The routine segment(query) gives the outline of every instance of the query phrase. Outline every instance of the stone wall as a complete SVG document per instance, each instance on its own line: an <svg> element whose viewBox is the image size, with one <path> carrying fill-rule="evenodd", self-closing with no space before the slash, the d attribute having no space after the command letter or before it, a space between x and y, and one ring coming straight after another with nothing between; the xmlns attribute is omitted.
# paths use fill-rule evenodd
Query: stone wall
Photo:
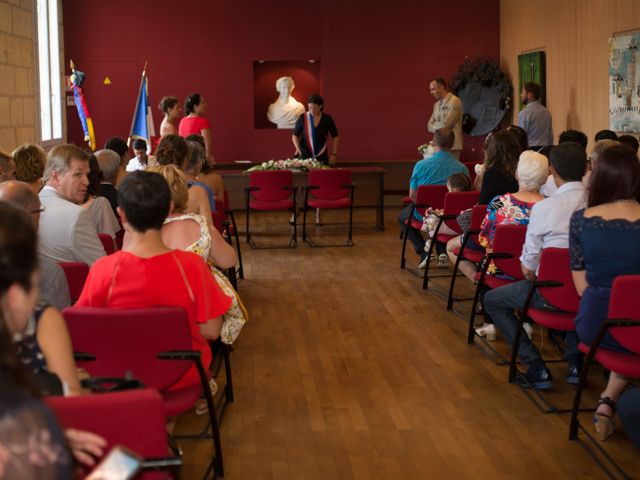
<svg viewBox="0 0 640 480"><path fill-rule="evenodd" d="M20 144L40 141L38 128L39 116L38 111L36 46L37 34L35 27L35 0L0 0L0 149L10 151ZM62 9L58 8L61 29L62 27ZM63 133L66 130L63 116ZM65 58L61 50L61 59ZM63 106L63 115L66 110Z"/></svg>

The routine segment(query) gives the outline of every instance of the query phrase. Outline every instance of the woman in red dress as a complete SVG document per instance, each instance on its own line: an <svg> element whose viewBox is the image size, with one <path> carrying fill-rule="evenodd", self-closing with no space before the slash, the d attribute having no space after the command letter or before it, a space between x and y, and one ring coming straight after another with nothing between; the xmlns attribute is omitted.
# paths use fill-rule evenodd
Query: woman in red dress
<svg viewBox="0 0 640 480"><path fill-rule="evenodd" d="M156 173L137 171L128 175L119 188L119 212L128 240L124 249L101 259L92 266L77 306L120 308L142 308L160 305L183 307L187 313L192 337L192 348L200 352L203 365L207 368L211 361L211 352L207 341L217 339L222 325L221 315L229 309L232 299L222 292L211 275L208 265L198 255L188 252L170 249L163 244L161 236L162 225L170 210L171 195L168 185L162 176ZM194 365L171 389L178 389L200 382Z"/></svg>
<svg viewBox="0 0 640 480"><path fill-rule="evenodd" d="M210 162L215 163L212 152L212 139L209 121L203 116L206 112L207 104L204 98L198 93L194 93L185 98L184 109L186 116L181 119L179 126L179 135L185 138L190 135L195 134L201 135L204 139L205 143L205 150L207 158Z"/></svg>

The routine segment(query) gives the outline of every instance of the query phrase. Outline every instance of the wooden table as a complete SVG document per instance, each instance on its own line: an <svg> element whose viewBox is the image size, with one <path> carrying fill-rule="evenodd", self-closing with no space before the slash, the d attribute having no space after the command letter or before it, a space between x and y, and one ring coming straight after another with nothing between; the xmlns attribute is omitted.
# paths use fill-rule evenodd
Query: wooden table
<svg viewBox="0 0 640 480"><path fill-rule="evenodd" d="M376 207L376 227L380 230L384 230L384 179L386 171L378 167L351 167L352 181L357 185L354 197L354 207ZM236 170L215 170L223 179L225 188L229 194L229 201L231 210L245 210L245 189L249 184L249 174L245 172ZM308 176L306 172L294 172L294 184L299 187L306 185Z"/></svg>

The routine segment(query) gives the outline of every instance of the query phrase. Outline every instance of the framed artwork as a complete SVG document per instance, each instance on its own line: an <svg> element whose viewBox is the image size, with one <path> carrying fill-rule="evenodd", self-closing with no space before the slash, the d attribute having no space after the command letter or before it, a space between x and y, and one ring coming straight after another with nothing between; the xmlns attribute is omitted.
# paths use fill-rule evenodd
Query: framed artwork
<svg viewBox="0 0 640 480"><path fill-rule="evenodd" d="M540 85L541 89L541 96L540 100L541 104L546 106L546 64L544 51L539 51L518 55L519 80L518 91L517 93L519 98L524 84L531 81ZM521 110L525 107L519 99L519 110Z"/></svg>
<svg viewBox="0 0 640 480"><path fill-rule="evenodd" d="M632 33L617 35L609 39L609 128L615 132L640 133L640 70L638 62L638 48L640 44L640 31Z"/></svg>

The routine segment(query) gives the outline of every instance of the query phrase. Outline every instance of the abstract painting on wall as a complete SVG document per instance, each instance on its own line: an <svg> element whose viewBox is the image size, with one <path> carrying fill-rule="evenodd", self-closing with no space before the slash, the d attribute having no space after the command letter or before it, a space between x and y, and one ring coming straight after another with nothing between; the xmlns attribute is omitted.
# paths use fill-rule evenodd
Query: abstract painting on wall
<svg viewBox="0 0 640 480"><path fill-rule="evenodd" d="M640 44L640 31L629 34L618 35L609 39L609 128L617 132L623 132L636 133L640 132L640 64L638 60L638 48Z"/></svg>
<svg viewBox="0 0 640 480"><path fill-rule="evenodd" d="M518 58L519 82L518 97L525 83L530 82L534 82L540 85L541 89L541 93L540 102L544 105L546 105L546 72L545 51L538 51L519 55ZM524 106L520 100L519 110L523 110Z"/></svg>

